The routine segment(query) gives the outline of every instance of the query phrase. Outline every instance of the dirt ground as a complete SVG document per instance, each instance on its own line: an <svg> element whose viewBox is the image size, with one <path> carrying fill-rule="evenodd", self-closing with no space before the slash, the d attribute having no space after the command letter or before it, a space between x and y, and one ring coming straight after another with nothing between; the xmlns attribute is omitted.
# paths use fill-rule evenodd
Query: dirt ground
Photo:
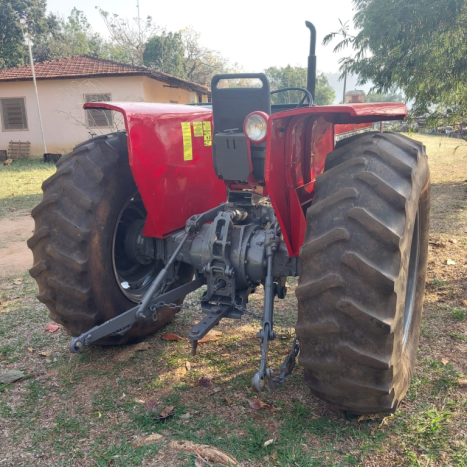
<svg viewBox="0 0 467 467"><path fill-rule="evenodd" d="M227 465L221 462L209 461L206 452L196 452L200 444L225 451L245 467L308 467L361 465L367 467L409 466L416 467L467 466L467 146L456 149L459 144L448 139L413 135L427 145L432 181L432 201L428 272L419 352L412 382L405 399L394 415L377 415L359 419L334 409L311 395L303 382L303 369L299 364L284 387L273 394L252 392L250 381L259 364L258 322L248 316L240 321L224 320L218 328L220 334L200 346L197 357L190 356L190 344L186 337L189 330L202 316L198 306L189 307L177 314L173 323L135 347L89 347L81 354L68 354L69 337L62 327L52 332L46 328L51 322L45 306L36 300L36 283L26 274L32 260L24 241L30 236L33 225L27 214L32 207L28 197L17 201L18 210L9 215L14 199L5 197L3 208L7 215L0 220L0 375L12 370L23 371L22 380L0 387L0 467L33 466L90 466L199 467ZM288 282L289 293L285 300L276 300L275 326L278 338L271 345L270 365L277 368L289 350L294 333L297 306L294 292L297 282L293 279ZM262 289L251 297L248 308L255 313L262 313ZM163 332L180 336L181 340L167 341L161 339ZM160 420L161 411L171 409L166 420ZM188 300L198 300L198 290ZM25 171L26 186L31 176ZM151 442L143 442L151 434Z"/></svg>
<svg viewBox="0 0 467 467"><path fill-rule="evenodd" d="M33 257L31 252L27 246L26 241L32 235L34 228L34 222L30 215L26 215L12 219L8 218L4 218L0 219L0 279L15 275L22 274L32 266Z"/></svg>

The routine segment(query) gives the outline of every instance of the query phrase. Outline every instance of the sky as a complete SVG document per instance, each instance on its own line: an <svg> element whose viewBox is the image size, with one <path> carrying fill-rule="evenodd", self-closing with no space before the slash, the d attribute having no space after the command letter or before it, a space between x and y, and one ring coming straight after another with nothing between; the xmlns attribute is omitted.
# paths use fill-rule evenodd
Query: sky
<svg viewBox="0 0 467 467"><path fill-rule="evenodd" d="M336 54L332 52L332 46L321 46L324 35L339 28L338 18L344 21L353 19L353 0L291 0L285 2L274 0L234 0L230 2L224 2L220 0L140 0L140 12L141 18L151 15L156 23L170 31L177 31L191 25L201 33L201 42L208 47L219 51L232 63L239 62L245 72L259 72L270 66L307 66L307 59L309 51L309 31L305 26L305 20L311 21L317 29L317 63L319 71L328 72L338 72L338 59L347 53ZM107 36L105 26L95 7L129 18L137 17L137 0L47 0L48 10L66 17L74 6L84 12L95 31Z"/></svg>

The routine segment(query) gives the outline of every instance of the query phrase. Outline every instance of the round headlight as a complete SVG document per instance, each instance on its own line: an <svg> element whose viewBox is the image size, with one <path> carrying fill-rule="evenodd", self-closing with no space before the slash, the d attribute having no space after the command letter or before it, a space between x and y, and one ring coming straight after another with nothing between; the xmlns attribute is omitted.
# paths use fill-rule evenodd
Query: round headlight
<svg viewBox="0 0 467 467"><path fill-rule="evenodd" d="M257 142L261 142L265 139L267 131L267 121L262 115L258 114L251 114L246 118L244 126L246 136L252 141Z"/></svg>

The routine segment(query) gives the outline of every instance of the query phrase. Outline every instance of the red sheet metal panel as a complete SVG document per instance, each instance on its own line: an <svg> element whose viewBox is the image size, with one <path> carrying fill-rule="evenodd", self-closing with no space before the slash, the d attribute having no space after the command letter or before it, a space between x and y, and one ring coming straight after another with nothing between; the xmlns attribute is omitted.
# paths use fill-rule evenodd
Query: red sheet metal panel
<svg viewBox="0 0 467 467"><path fill-rule="evenodd" d="M193 215L204 212L218 205L226 200L226 186L215 175L213 167L211 146L205 146L204 136L194 137L192 122L209 122L212 127L212 110L200 107L169 104L114 102L85 104L85 108L105 108L121 112L124 117L128 140L129 162L135 181L147 210L148 216L143 235L162 238L184 227L187 219ZM184 160L184 150L181 122L191 123L192 160Z"/></svg>
<svg viewBox="0 0 467 467"><path fill-rule="evenodd" d="M268 123L268 132L265 171L265 179L266 187L277 216L288 251L291 256L299 256L299 249L303 243L306 226L305 212L312 200L316 177L322 173L327 154L334 149L335 126L339 133L360 129L375 121L403 119L407 113L406 105L397 103L369 103L311 107L277 113L270 116Z"/></svg>

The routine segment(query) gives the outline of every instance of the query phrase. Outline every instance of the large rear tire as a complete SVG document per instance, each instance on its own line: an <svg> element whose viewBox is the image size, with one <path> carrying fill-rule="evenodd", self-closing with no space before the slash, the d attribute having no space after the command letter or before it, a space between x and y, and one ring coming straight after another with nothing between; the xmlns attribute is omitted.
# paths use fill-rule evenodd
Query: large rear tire
<svg viewBox="0 0 467 467"><path fill-rule="evenodd" d="M427 263L430 196L429 171L424 145L401 135L388 133L367 133L344 140L327 156L324 173L317 178L314 200L307 212L307 228L300 254L301 268L296 294L298 299L298 319L296 328L301 347L300 362L305 368L305 380L313 393L337 407L355 414L394 412L407 391L413 372L419 339Z"/></svg>
<svg viewBox="0 0 467 467"><path fill-rule="evenodd" d="M147 215L140 198L129 166L126 134L115 133L94 138L76 147L72 153L61 159L57 165L57 172L43 183L43 201L31 211L36 224L34 234L27 242L33 253L35 263L29 273L37 281L39 289L38 299L48 307L51 319L63 325L69 334L76 336L133 307L163 265L155 263L146 265L130 264L122 260L121 236L122 230L129 228L128 222L133 221L142 223ZM154 332L172 320L175 313L175 309L166 307L158 310L158 321L152 324L137 324L123 336L115 336L104 339L98 344L121 344L135 342ZM172 287L188 282L192 276L191 266L181 263L178 272L179 279ZM132 294L126 289L127 284L121 276L134 278L138 275L142 286Z"/></svg>

